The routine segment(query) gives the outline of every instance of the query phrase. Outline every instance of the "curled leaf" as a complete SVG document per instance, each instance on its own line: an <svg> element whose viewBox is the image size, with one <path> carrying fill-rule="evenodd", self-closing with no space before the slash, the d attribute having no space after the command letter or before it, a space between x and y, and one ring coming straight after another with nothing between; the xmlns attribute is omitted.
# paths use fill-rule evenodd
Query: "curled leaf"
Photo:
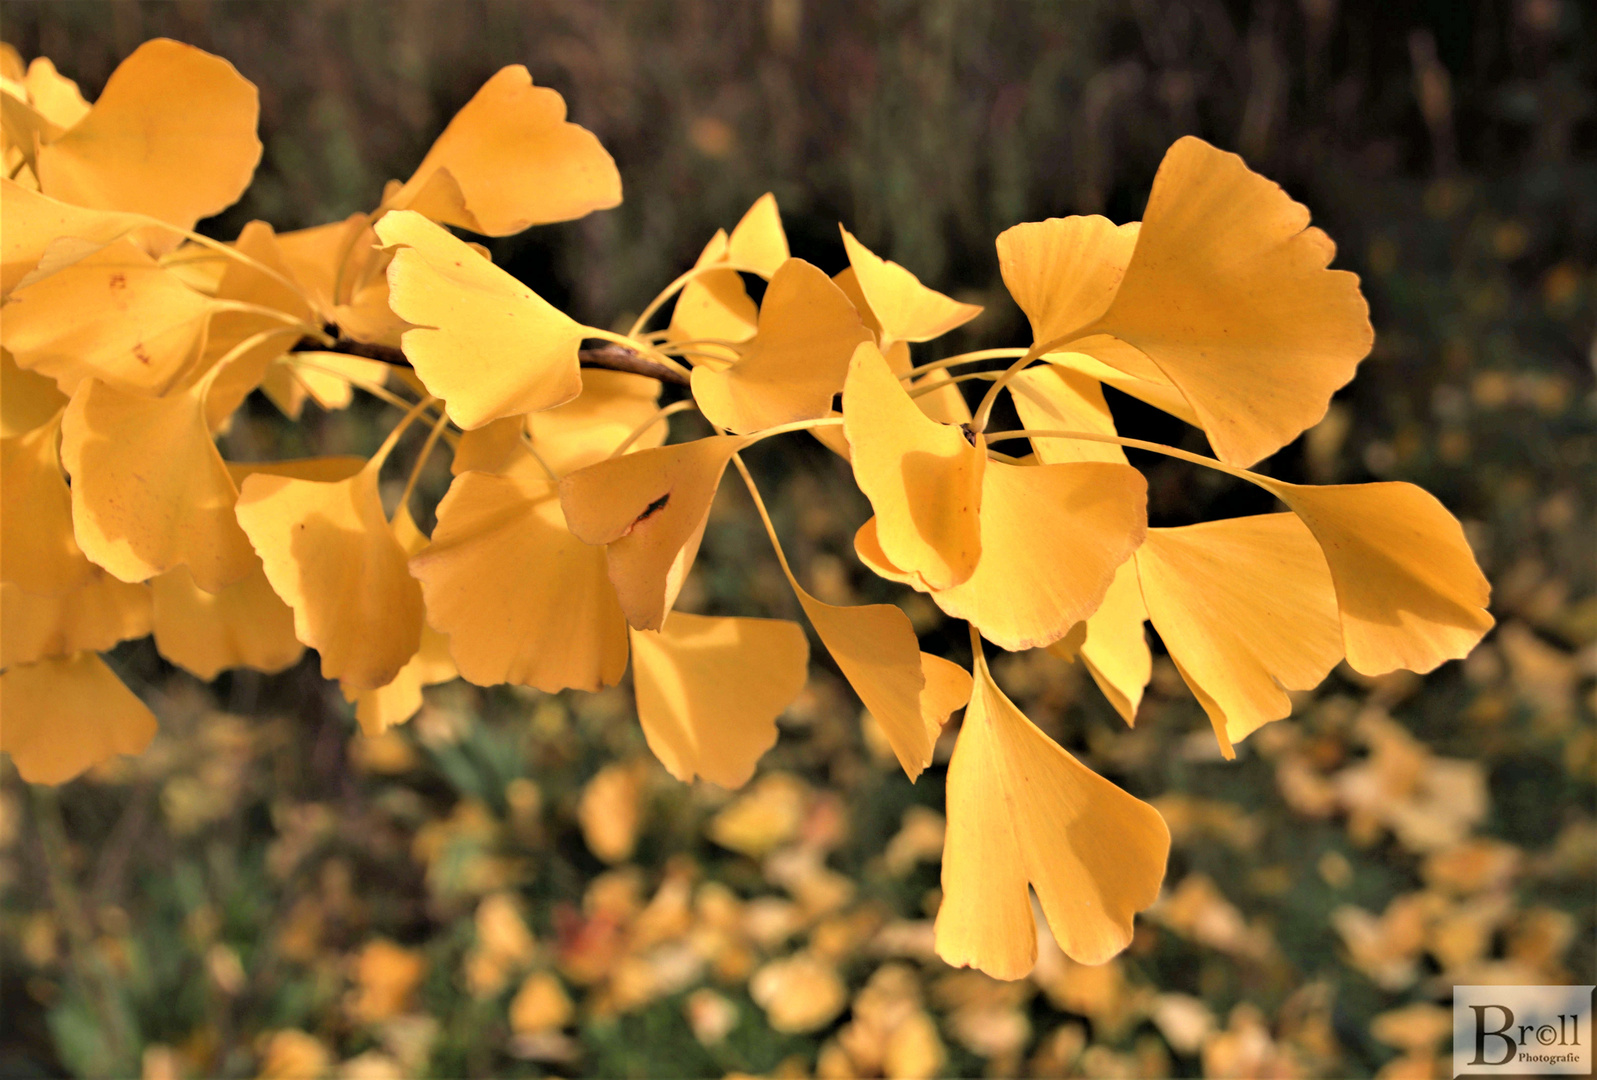
<svg viewBox="0 0 1597 1080"><path fill-rule="evenodd" d="M855 479L877 513L879 542L888 560L936 590L948 588L970 578L982 556L980 512L986 456L979 436L972 442L960 429L932 421L914 404L875 346L865 342L854 352L843 393L844 429L849 442Z"/></svg>
<svg viewBox="0 0 1597 1080"><path fill-rule="evenodd" d="M971 320L983 310L980 306L958 302L922 284L912 272L894 262L880 258L840 227L846 251L860 288L880 328L882 348L901 341L926 341L940 336Z"/></svg>

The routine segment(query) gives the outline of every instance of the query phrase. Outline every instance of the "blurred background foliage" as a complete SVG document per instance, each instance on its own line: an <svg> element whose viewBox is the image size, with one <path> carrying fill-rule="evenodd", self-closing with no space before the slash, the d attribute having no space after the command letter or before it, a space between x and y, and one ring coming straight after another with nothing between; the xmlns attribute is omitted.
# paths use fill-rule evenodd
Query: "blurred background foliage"
<svg viewBox="0 0 1597 1080"><path fill-rule="evenodd" d="M942 764L912 787L823 655L758 778L741 793L675 784L647 753L625 687L591 697L439 686L411 725L367 740L311 659L271 679L238 672L207 686L163 664L146 641L110 658L162 719L153 748L57 790L29 790L6 763L0 800L0 1074L333 1077L604 1075L1446 1076L1451 985L1595 981L1597 581L1597 345L1597 12L1576 0L1099 0L1050 4L804 0L748 2L3 2L1 30L25 57L48 55L93 98L116 63L146 37L169 35L225 56L261 88L264 161L247 198L207 228L226 238L256 216L286 230L372 207L386 178L406 176L448 118L498 66L524 62L616 156L627 190L621 209L491 243L495 258L583 321L621 325L763 191L777 193L796 253L832 271L844 265L836 222L936 286L989 309L938 349L1015 344L1025 324L1001 288L991 239L1011 223L1085 211L1138 218L1163 149L1187 132L1238 152L1308 205L1363 281L1379 336L1375 351L1323 423L1266 466L1285 479L1418 481L1459 514L1491 579L1499 627L1470 659L1429 675L1362 679L1343 669L1222 763L1198 707L1163 660L1134 731L1124 727L1077 668L1042 652L1002 657L997 677L1036 721L1098 770L1161 807L1176 838L1165 893L1125 955L1100 969L1074 966L1047 943L1032 978L1009 984L945 967L930 951L942 826ZM819 447L799 440L755 455L791 552L821 598L903 602L930 648L965 661L969 650L923 599L889 590L854 563L848 539L866 511L844 468ZM745 496L725 487L684 605L696 611L797 616ZM255 401L223 445L233 458L369 449L391 416L374 405L288 427ZM1147 466L1155 525L1270 509L1226 479L1159 460ZM1109 391L1126 432L1176 442L1190 433Z"/></svg>

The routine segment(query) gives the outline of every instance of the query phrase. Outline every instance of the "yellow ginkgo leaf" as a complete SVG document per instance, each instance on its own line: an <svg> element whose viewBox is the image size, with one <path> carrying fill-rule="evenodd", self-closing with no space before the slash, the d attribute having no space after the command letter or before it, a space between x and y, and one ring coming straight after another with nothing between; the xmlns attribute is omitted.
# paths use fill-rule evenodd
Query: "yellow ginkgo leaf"
<svg viewBox="0 0 1597 1080"><path fill-rule="evenodd" d="M937 590L950 587L970 578L982 556L980 516L985 458L983 439L929 419L914 403L875 346L865 342L853 354L843 393L844 429L850 446L854 476L878 515L878 539L889 561Z"/></svg>
<svg viewBox="0 0 1597 1080"><path fill-rule="evenodd" d="M547 409L574 398L583 389L577 356L584 329L459 239L416 212L400 211L387 214L376 227L383 244L398 247L388 270L392 311L416 326L403 335L404 352L430 393L444 400L451 419L464 429L475 428L498 418Z"/></svg>
<svg viewBox="0 0 1597 1080"><path fill-rule="evenodd" d="M0 750L10 754L22 779L30 783L59 784L118 754L139 755L158 731L155 716L94 653L86 652L62 659L50 659L9 668L0 674L0 709L5 721L0 727Z"/></svg>
<svg viewBox="0 0 1597 1080"><path fill-rule="evenodd" d="M942 870L943 898L935 923L935 950L950 965L975 967L998 979L1018 979L1029 973L1036 959L1036 931L1027 886L1034 888L1053 935L1066 955L1083 964L1103 964L1131 942L1134 915L1157 899L1170 847L1170 834L1158 811L1089 770L1031 723L996 686L978 650L974 690L949 767L947 782L947 823Z"/></svg>
<svg viewBox="0 0 1597 1080"><path fill-rule="evenodd" d="M461 433L451 459L451 474L457 476L466 472L507 473L525 468L538 469L537 463L528 452L524 437L526 433L525 417L515 416L493 421L483 426Z"/></svg>
<svg viewBox="0 0 1597 1080"><path fill-rule="evenodd" d="M692 371L692 391L702 413L716 426L740 433L828 415L834 396L841 390L856 346L871 339L852 303L823 272L801 259L788 259L772 277L759 314L759 330L736 363L724 369L705 365Z"/></svg>
<svg viewBox="0 0 1597 1080"><path fill-rule="evenodd" d="M725 341L739 343L753 336L757 328L757 309L737 271L726 269L705 272L689 281L678 294L668 329L669 339L673 341ZM718 230L695 261L695 270L728 261L729 238L725 230Z"/></svg>
<svg viewBox="0 0 1597 1080"><path fill-rule="evenodd" d="M243 479L237 504L237 518L259 557L274 591L294 610L296 638L320 652L322 674L358 691L380 687L390 683L419 648L423 616L421 589L406 567L406 554L383 512L377 477L384 456L381 452L352 476L338 480L311 480L259 471Z"/></svg>
<svg viewBox="0 0 1597 1080"><path fill-rule="evenodd" d="M0 437L10 438L27 433L48 422L58 414L68 401L67 396L61 393L53 381L42 375L20 369L8 352L0 350Z"/></svg>
<svg viewBox="0 0 1597 1080"><path fill-rule="evenodd" d="M449 638L423 622L420 643L416 652L390 682L381 687L358 691L343 686L344 697L356 705L356 718L364 735L374 736L411 718L423 705L423 687L450 681L457 677L458 671L451 657ZM407 506L400 505L391 526L401 547L409 557L413 557L427 546L428 540L416 524Z"/></svg>
<svg viewBox="0 0 1597 1080"><path fill-rule="evenodd" d="M808 674L808 642L800 625L783 620L699 616L677 611L668 617L661 631L632 631L633 677L639 719L650 748L675 778L690 783L696 775L727 788L741 787L753 774L758 760L777 740L776 718L802 690Z"/></svg>
<svg viewBox="0 0 1597 1080"><path fill-rule="evenodd" d="M961 303L922 284L914 274L898 264L875 255L844 228L840 227L850 265L880 327L882 348L899 341L923 342L940 336L971 320L983 310L981 306Z"/></svg>
<svg viewBox="0 0 1597 1080"><path fill-rule="evenodd" d="M58 272L16 289L5 305L0 340L21 367L54 378L61 389L70 394L83 379L95 377L126 390L160 394L173 384L196 357L212 307L210 299L193 290L124 238Z"/></svg>
<svg viewBox="0 0 1597 1080"><path fill-rule="evenodd" d="M40 56L30 62L23 80L30 104L53 124L64 130L73 127L89 113L91 107L83 97L76 82L60 74L50 59Z"/></svg>
<svg viewBox="0 0 1597 1080"><path fill-rule="evenodd" d="M1091 677L1128 725L1134 726L1137 710L1151 675L1152 659L1143 625L1147 616L1142 594L1136 557L1121 564L1100 607L1085 621L1085 639L1078 651Z"/></svg>
<svg viewBox="0 0 1597 1080"><path fill-rule="evenodd" d="M211 316L204 355L193 378L226 358L226 368L216 375L207 400L207 418L212 430L219 430L252 390L262 383L270 366L300 338L301 327L314 325L316 315L306 290L296 284L270 225L259 220L247 223L234 245L237 250L279 274L282 281L251 265L229 260L215 290L216 299L249 304L278 313L235 311L223 311Z"/></svg>
<svg viewBox="0 0 1597 1080"><path fill-rule="evenodd" d="M370 268L378 262L377 238L366 214L356 213L341 221L278 234L276 240L278 251L292 272L293 280L303 286L315 309L323 320L336 321L333 313L355 288L371 279Z"/></svg>
<svg viewBox="0 0 1597 1080"><path fill-rule="evenodd" d="M1080 373L1119 390L1197 427L1202 424L1185 396L1156 365L1139 351L1108 335L1094 335L1071 345L1071 351L1049 352L1041 358L1056 366ZM1119 367L1105 363L1099 356L1112 356ZM1089 355L1076 349L1090 349L1095 355Z"/></svg>
<svg viewBox="0 0 1597 1080"><path fill-rule="evenodd" d="M600 369L584 369L581 374L582 390L576 398L562 405L526 416L525 427L539 456L559 476L605 459L657 411L661 382L644 376ZM639 450L662 445L670 429L664 419L649 427L631 446Z"/></svg>
<svg viewBox="0 0 1597 1080"><path fill-rule="evenodd" d="M533 85L527 68L513 64L498 71L451 120L409 180L384 200L386 209L412 209L437 221L493 236L511 235L533 225L571 220L621 203L621 180L612 159L592 133L566 120L566 104L558 91Z"/></svg>
<svg viewBox="0 0 1597 1080"><path fill-rule="evenodd" d="M584 544L568 531L556 489L534 465L499 475L474 471L458 474L440 505L431 544L410 562L422 586L430 624L450 638L450 652L463 677L479 686L506 683L531 686L552 694L568 687L593 691L619 682L626 668L628 651L625 619L607 574L605 549Z"/></svg>
<svg viewBox="0 0 1597 1080"><path fill-rule="evenodd" d="M358 385L382 387L386 381L389 369L383 362L346 354L310 350L288 354L267 367L259 388L289 418L298 420L306 400L314 401L323 410L334 411L346 408L353 401L353 386Z"/></svg>
<svg viewBox="0 0 1597 1080"><path fill-rule="evenodd" d="M998 235L996 242L1000 268L1007 289L1031 322L1034 340L1044 342L1070 338L1102 316L1114 298L1137 240L1140 222L1118 226L1100 215L1055 218L1016 225Z"/></svg>
<svg viewBox="0 0 1597 1080"><path fill-rule="evenodd" d="M257 91L229 62L193 47L163 38L143 43L116 68L90 112L80 122L38 150L38 175L42 192L54 198L86 207L142 213L187 229L199 219L216 214L236 201L249 184L263 149L255 133L259 108Z"/></svg>
<svg viewBox="0 0 1597 1080"><path fill-rule="evenodd" d="M950 713L964 706L970 695L970 674L943 658L922 652L908 616L895 605L836 606L818 600L799 585L784 561L783 569L806 614L834 661L881 729L909 778L914 781L931 761L935 742Z"/></svg>
<svg viewBox="0 0 1597 1080"><path fill-rule="evenodd" d="M731 232L728 240L726 261L749 269L769 280L791 256L777 201L772 193L766 193L754 202Z"/></svg>
<svg viewBox="0 0 1597 1080"><path fill-rule="evenodd" d="M297 662L305 648L295 636L293 612L272 589L258 560L243 579L212 594L199 587L186 567L178 567L150 581L153 598L153 629L156 647L164 658L203 680L211 681L224 669L244 667L268 673L283 671Z"/></svg>
<svg viewBox="0 0 1597 1080"><path fill-rule="evenodd" d="M76 589L53 596L38 596L9 583L0 584L0 668L84 651L105 651L124 640L146 636L151 629L151 597L147 586L124 584L95 567L93 575Z"/></svg>
<svg viewBox="0 0 1597 1080"><path fill-rule="evenodd" d="M756 333L756 309L737 270L704 273L687 283L677 296L668 333L673 341L714 339L742 343ZM719 229L695 262L695 270L721 262L771 278L789 257L789 250L775 197L767 192L751 206L730 235Z"/></svg>
<svg viewBox="0 0 1597 1080"><path fill-rule="evenodd" d="M1150 529L1136 560L1148 616L1177 667L1208 712L1224 755L1234 757L1233 745L1267 722L1289 716L1293 707L1286 691L1313 689L1343 656L1335 593L1325 559L1308 528L1293 514L1271 514L1208 522L1179 528Z"/></svg>
<svg viewBox="0 0 1597 1080"><path fill-rule="evenodd" d="M78 253L85 255L129 233L145 221L137 215L99 210L64 203L27 188L10 179L0 179L0 297L6 296L38 266L52 245L64 238L83 242Z"/></svg>
<svg viewBox="0 0 1597 1080"><path fill-rule="evenodd" d="M247 576L255 565L250 546L233 513L238 490L212 439L203 404L203 385L158 399L125 392L94 379L79 387L62 420L62 461L72 478L71 496L75 534L87 557L124 581L140 582L186 563L199 586L213 593Z"/></svg>
<svg viewBox="0 0 1597 1080"><path fill-rule="evenodd" d="M873 334L893 374L901 377L911 372L913 363L907 341L885 341L882 328L859 285L858 277L852 267L846 267L831 279L854 305L867 329ZM951 382L949 371L938 369L909 381L906 385L914 390L944 382L948 384L944 390L919 394L913 399L923 412L939 423L955 425L971 422L971 412L957 385ZM835 429L822 428L812 431L815 436L847 460L849 456L845 437Z"/></svg>
<svg viewBox="0 0 1597 1080"><path fill-rule="evenodd" d="M1378 675L1402 668L1425 674L1447 660L1465 657L1495 623L1486 610L1491 586L1481 572L1459 523L1436 498L1413 484L1396 482L1329 486L1303 486L1265 480L1266 485L1303 520L1323 550L1335 588L1345 650L1350 667L1366 675Z"/></svg>
<svg viewBox="0 0 1597 1080"><path fill-rule="evenodd" d="M585 543L606 546L609 576L630 626L642 630L658 629L672 605L695 558L717 487L732 455L748 443L746 437L714 436L611 458L565 476L560 482L560 500L570 532Z"/></svg>
<svg viewBox="0 0 1597 1080"><path fill-rule="evenodd" d="M424 624L421 631L421 643L416 653L386 686L358 692L353 699L356 706L356 719L364 736L375 736L394 726L405 723L420 710L424 702L422 691L424 687L452 681L459 674L451 656L449 637Z"/></svg>
<svg viewBox="0 0 1597 1080"><path fill-rule="evenodd" d="M1349 380L1374 341L1367 308L1354 273L1327 270L1335 249L1323 232L1309 226L1309 212L1272 182L1248 169L1242 159L1190 136L1176 141L1160 166L1134 250L1112 302L1090 329L1112 335L1151 358L1191 403L1219 458L1243 466L1275 452L1325 415L1331 395ZM1117 366L1117 354L1099 357Z"/></svg>
<svg viewBox="0 0 1597 1080"><path fill-rule="evenodd" d="M91 578L93 568L80 549L73 533L71 496L57 450L58 424L49 422L21 435L0 439L0 579L39 595L57 595L77 588Z"/></svg>
<svg viewBox="0 0 1597 1080"><path fill-rule="evenodd" d="M1070 430L1114 436L1117 432L1098 381L1070 368L1052 365L1045 365L1022 371L1008 385L1023 427L1032 430ZM1081 440L1032 438L1031 442L1039 461L1049 464L1090 461L1126 464L1128 460L1118 445Z"/></svg>
<svg viewBox="0 0 1597 1080"><path fill-rule="evenodd" d="M867 521L856 534L856 553L878 574L925 590L948 615L971 622L990 641L1012 651L1047 646L1098 609L1120 565L1128 559L1142 541L1146 525L1146 481L1130 466L1096 462L1022 467L989 460L984 474L981 515L982 559L971 577L951 588L930 590L886 555L880 543L880 516Z"/></svg>

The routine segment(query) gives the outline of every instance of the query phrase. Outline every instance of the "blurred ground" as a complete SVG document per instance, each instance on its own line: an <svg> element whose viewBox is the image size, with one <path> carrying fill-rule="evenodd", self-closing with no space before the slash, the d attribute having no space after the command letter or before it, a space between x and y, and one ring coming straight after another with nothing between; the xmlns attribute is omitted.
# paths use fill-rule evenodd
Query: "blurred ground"
<svg viewBox="0 0 1597 1080"><path fill-rule="evenodd" d="M1162 663L1136 729L1128 732L1077 668L1042 653L1003 657L996 674L1031 716L1092 766L1162 808L1176 837L1165 897L1112 965L1081 969L1047 948L1033 978L1009 985L941 965L929 948L941 837L941 766L912 787L858 720L858 701L823 661L752 786L735 794L674 783L647 753L624 688L592 697L441 686L409 727L366 741L310 659L278 678L234 675L208 687L163 665L146 641L111 657L163 721L153 749L61 789L29 791L6 764L0 802L0 1071L9 1076L700 1076L742 1071L789 1075L1446 1076L1449 987L1463 982L1594 982L1597 416L1593 384L1597 233L1597 26L1575 0L975 3L122 3L3 3L3 36L27 55L48 54L93 97L118 59L150 35L168 34L225 55L262 88L265 161L250 195L211 229L229 237L251 216L294 228L368 208L493 69L522 61L615 153L627 188L621 210L493 243L495 258L588 321L623 322L764 190L777 192L798 255L839 268L838 219L931 284L990 307L947 351L1019 341L1021 317L1002 292L990 241L1010 223L1081 211L1137 218L1162 150L1187 131L1237 151L1307 204L1366 284L1379 343L1326 422L1271 463L1276 476L1322 482L1399 478L1424 484L1460 516L1493 583L1498 628L1469 660L1420 677L1360 680L1343 669L1225 764L1174 669ZM849 554L864 504L827 452L798 441L754 461L791 550L824 600L895 598L946 656L969 658L934 610L869 578ZM746 500L727 485L686 601L695 610L797 616ZM242 422L229 452L283 456L369 444L376 409L312 421L292 442L265 406ZM1156 525L1268 509L1214 476L1147 464ZM1180 440L1182 429L1115 398L1127 433Z"/></svg>

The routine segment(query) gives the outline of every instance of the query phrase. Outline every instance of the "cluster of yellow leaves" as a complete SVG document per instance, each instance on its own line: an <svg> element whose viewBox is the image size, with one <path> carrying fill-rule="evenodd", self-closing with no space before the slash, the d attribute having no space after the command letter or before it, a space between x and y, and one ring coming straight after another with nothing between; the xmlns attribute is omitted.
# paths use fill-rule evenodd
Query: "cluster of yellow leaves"
<svg viewBox="0 0 1597 1080"><path fill-rule="evenodd" d="M1157 811L1088 770L1021 715L987 670L982 643L1078 656L1130 724L1152 669L1143 623L1149 621L1212 721L1225 754L1343 660L1363 674L1429 669L1466 653L1489 627L1486 584L1454 519L1431 495L1404 483L1304 488L1247 471L1318 421L1373 341L1364 298L1305 209L1234 156L1187 137L1168 151L1140 224L1077 216L1015 226L997 239L1003 281L1032 324L1034 344L914 366L909 345L939 338L980 314L841 232L849 265L833 277L791 254L774 198L764 197L654 301L626 336L578 324L444 226L499 236L617 204L620 178L605 150L518 66L498 72L454 118L408 181L391 183L373 212L283 236L257 221L226 246L188 231L241 194L258 159L255 89L224 61L171 41L152 41L127 58L92 108L47 62L4 54L4 537L6 746L26 779L53 783L150 740L156 721L94 653L153 630L161 654L205 679L230 666L280 670L311 646L372 733L415 713L424 686L455 678L556 690L617 685L631 662L638 715L650 747L673 775L736 787L748 780L807 676L809 641L797 623L675 612L725 470L735 464L765 514L739 452L771 435L808 429L847 460L874 513L854 539L862 563L971 625L972 670L922 652L908 616L895 605L831 606L806 592L778 546L776 554L816 635L867 707L911 780L928 765L944 722L969 703L949 770L938 951L950 961L1016 979L1037 960L1031 891L1065 956L1102 964L1130 942L1133 915L1156 900L1170 843ZM372 457L230 464L214 441L256 388L288 414L347 405L356 387L410 407ZM1121 446L1165 452L1264 487L1288 512L1165 529L1147 527L1147 485ZM418 466L446 434L455 475L430 538L417 529L405 496L386 508L379 479L392 451L414 420L432 426ZM1214 459L1118 437L1102 385L1113 385L1202 429ZM690 385L690 400L660 408L658 381L580 366L587 339L611 339ZM998 355L1013 360L972 413L949 370ZM696 407L714 432L670 444L667 415ZM987 432L994 404L1007 391L1026 428ZM350 354L400 347L408 369ZM1028 438L1033 453L1018 459L989 445ZM675 296L668 328L649 332L648 318ZM767 281L756 305L742 275Z"/></svg>

